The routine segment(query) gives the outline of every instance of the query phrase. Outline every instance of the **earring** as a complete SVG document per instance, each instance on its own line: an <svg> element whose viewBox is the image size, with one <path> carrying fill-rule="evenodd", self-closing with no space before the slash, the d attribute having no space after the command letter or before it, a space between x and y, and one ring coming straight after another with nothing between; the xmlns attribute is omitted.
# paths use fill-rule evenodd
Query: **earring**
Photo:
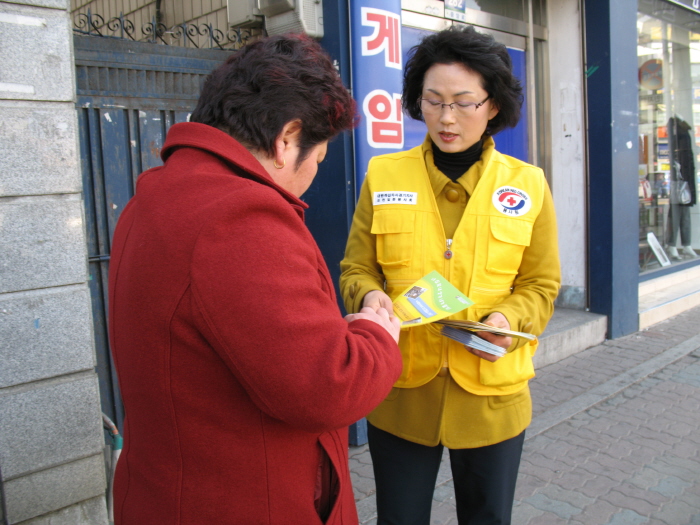
<svg viewBox="0 0 700 525"><path fill-rule="evenodd" d="M276 159L273 160L273 164L276 169L281 169L285 167L286 163L286 159L283 158L283 163L280 167L278 164L277 166Z"/></svg>

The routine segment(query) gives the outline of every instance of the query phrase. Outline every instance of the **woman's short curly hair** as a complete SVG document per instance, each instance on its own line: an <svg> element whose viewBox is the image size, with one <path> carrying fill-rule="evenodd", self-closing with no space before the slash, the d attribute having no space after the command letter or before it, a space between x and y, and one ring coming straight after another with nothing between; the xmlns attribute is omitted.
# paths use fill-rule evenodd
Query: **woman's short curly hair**
<svg viewBox="0 0 700 525"><path fill-rule="evenodd" d="M415 120L423 120L420 104L425 76L428 69L435 64L461 64L468 69L480 74L483 80L483 87L488 94L489 98L499 111L495 117L489 121L485 134L493 135L508 127L514 127L518 123L523 99L522 88L518 79L512 74L512 63L506 47L495 41L493 36L477 32L471 25L460 28L454 26L426 37L417 45L412 48L405 68L402 101L404 109Z"/></svg>
<svg viewBox="0 0 700 525"><path fill-rule="evenodd" d="M274 155L274 142L286 123L298 119L302 125L298 163L302 162L314 146L332 138L341 132L353 128L356 120L356 105L340 78L328 55L315 40L305 35L289 34L269 37L248 45L233 54L206 78L197 105L189 120L209 125L226 132L249 149L262 152L270 156Z"/></svg>

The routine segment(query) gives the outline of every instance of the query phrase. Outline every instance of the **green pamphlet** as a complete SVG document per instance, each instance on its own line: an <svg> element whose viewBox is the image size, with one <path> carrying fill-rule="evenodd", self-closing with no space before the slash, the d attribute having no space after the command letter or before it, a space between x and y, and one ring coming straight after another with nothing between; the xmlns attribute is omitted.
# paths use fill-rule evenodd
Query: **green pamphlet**
<svg viewBox="0 0 700 525"><path fill-rule="evenodd" d="M393 302L394 313L402 322L402 327L416 326L433 322L454 314L470 306L474 303L456 288L446 279L436 271L432 271L402 292Z"/></svg>

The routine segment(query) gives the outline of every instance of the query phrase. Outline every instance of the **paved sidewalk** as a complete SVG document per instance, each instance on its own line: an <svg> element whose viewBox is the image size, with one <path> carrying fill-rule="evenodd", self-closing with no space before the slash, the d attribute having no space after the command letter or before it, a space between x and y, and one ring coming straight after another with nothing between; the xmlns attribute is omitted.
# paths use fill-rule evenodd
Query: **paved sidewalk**
<svg viewBox="0 0 700 525"><path fill-rule="evenodd" d="M700 525L700 306L635 334L603 343L539 370L530 384L533 398L533 422L527 430L513 513L513 525L571 524L576 525ZM350 448L350 464L361 524L376 524L374 485L371 462L367 446ZM457 525L455 502L448 459L444 455L433 500L432 525Z"/></svg>

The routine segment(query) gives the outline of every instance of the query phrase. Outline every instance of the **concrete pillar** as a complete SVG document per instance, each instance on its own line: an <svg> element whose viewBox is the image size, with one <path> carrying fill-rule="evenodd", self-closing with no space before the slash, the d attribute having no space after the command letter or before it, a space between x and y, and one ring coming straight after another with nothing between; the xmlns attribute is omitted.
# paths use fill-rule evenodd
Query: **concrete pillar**
<svg viewBox="0 0 700 525"><path fill-rule="evenodd" d="M583 55L582 14L578 0L549 0L547 4L548 30L549 91L551 95L550 127L551 131L551 187L557 214L559 244L562 274L562 286L556 305L581 310L587 308L587 228L586 221L587 211L586 140L583 75L582 66Z"/></svg>
<svg viewBox="0 0 700 525"><path fill-rule="evenodd" d="M86 241L79 156L71 25L68 0L16 0L10 3L0 1L0 496L0 519L5 523L68 525L106 524L104 445L93 339L90 300L87 284Z"/></svg>

